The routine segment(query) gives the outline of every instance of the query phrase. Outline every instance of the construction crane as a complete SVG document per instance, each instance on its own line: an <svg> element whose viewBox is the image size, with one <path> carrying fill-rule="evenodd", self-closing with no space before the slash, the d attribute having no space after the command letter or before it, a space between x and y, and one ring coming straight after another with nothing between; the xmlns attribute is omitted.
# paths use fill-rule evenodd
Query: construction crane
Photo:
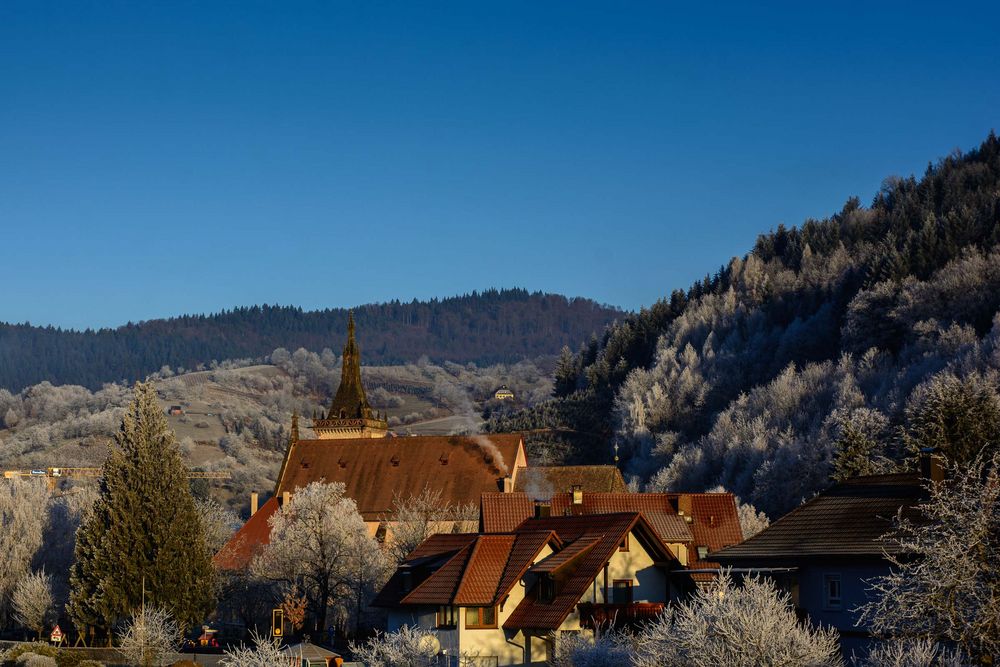
<svg viewBox="0 0 1000 667"><path fill-rule="evenodd" d="M50 467L38 469L6 470L3 474L4 478L9 479L24 477L46 478L52 482L59 478L93 478L100 477L102 469L98 467ZM188 470L186 476L190 479L204 479L227 480L231 479L231 472L215 472Z"/></svg>

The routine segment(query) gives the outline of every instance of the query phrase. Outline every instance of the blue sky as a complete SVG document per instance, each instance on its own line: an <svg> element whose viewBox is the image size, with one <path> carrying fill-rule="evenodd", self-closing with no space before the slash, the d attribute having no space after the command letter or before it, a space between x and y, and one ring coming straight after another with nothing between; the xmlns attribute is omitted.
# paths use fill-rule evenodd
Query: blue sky
<svg viewBox="0 0 1000 667"><path fill-rule="evenodd" d="M266 302L315 308L451 295L494 286L514 286L585 296L631 309L649 304L749 249L760 231L834 213L851 194L868 203L886 175L921 173L930 159L977 145L1000 121L999 3L816 3L760 4L606 2L60 2L4 0L0 6L0 319L82 328Z"/></svg>

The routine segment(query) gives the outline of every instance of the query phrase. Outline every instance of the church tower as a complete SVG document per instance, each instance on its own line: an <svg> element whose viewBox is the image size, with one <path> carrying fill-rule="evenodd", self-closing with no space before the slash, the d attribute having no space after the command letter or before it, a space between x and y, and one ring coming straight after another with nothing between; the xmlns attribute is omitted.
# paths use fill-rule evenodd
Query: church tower
<svg viewBox="0 0 1000 667"><path fill-rule="evenodd" d="M356 342L353 315L351 311L348 323L348 339L343 350L341 381L326 418L313 421L313 429L318 439L381 438L387 435L388 427L385 415L375 412L368 402L361 378L360 351Z"/></svg>

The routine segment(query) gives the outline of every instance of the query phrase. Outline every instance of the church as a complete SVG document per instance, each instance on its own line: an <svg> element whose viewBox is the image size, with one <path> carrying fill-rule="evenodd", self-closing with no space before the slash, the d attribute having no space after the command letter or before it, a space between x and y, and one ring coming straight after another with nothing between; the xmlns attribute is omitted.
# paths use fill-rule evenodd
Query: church
<svg viewBox="0 0 1000 667"><path fill-rule="evenodd" d="M342 482L346 488L346 495L354 500L372 535L384 535L393 521L394 501L420 495L426 488L440 492L442 501L453 506L479 505L483 492L513 492L521 473L528 465L523 438L516 434L463 435L395 437L389 430L386 416L371 408L361 377L361 360L352 314L348 324L348 339L344 348L340 385L325 417L312 422L315 439L299 439L298 418L293 416L291 435L273 495L258 509L251 503L251 517L215 557L216 564L225 569L238 569L248 565L256 550L269 541L268 519L299 489L315 481Z"/></svg>

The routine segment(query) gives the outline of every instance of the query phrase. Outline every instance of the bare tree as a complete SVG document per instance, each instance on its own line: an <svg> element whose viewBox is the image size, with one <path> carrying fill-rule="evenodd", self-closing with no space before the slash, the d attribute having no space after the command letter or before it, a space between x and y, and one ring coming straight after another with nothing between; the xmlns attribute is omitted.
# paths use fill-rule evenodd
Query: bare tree
<svg viewBox="0 0 1000 667"><path fill-rule="evenodd" d="M356 659L368 667L437 667L438 661L439 643L435 632L423 629L404 626L399 630L392 633L377 632L372 638L363 643L350 645Z"/></svg>
<svg viewBox="0 0 1000 667"><path fill-rule="evenodd" d="M875 632L886 636L925 638L957 643L972 659L979 661L1000 654L1000 582L996 568L1000 554L1000 451L988 457L978 456L970 465L950 464L946 480L931 487L929 498L918 506L921 519L918 523L898 515L894 531L889 538L899 552L885 555L892 567L890 573L871 581L873 600L861 608L861 619L869 622Z"/></svg>
<svg viewBox="0 0 1000 667"><path fill-rule="evenodd" d="M623 667L630 664L634 648L629 638L625 635L609 630L596 633L592 638L584 634L567 634L558 638L555 657L548 663L553 667Z"/></svg>
<svg viewBox="0 0 1000 667"><path fill-rule="evenodd" d="M900 640L880 642L868 652L867 657L860 663L866 667L965 667L967 663L963 660L960 651L950 650L931 640Z"/></svg>
<svg viewBox="0 0 1000 667"><path fill-rule="evenodd" d="M285 504L269 521L271 528L270 543L260 550L251 567L255 574L282 583L287 590L300 592L306 596L315 622L315 629L321 630L326 627L328 609L336 592L350 590L348 585L354 575L354 561L357 557L357 539L367 538L367 528L353 500L344 496L345 484L316 482L294 492L289 503Z"/></svg>
<svg viewBox="0 0 1000 667"><path fill-rule="evenodd" d="M236 513L213 500L195 500L196 509L204 528L206 544L212 554L217 553L241 526L242 522Z"/></svg>
<svg viewBox="0 0 1000 667"><path fill-rule="evenodd" d="M637 639L633 664L637 667L715 667L720 665L772 667L832 667L842 665L837 632L833 629L817 628L799 622L794 613L789 596L778 592L769 579L753 577L745 579L742 587L735 586L728 572L723 571L712 586L700 590L687 602L673 607L643 631Z"/></svg>
<svg viewBox="0 0 1000 667"><path fill-rule="evenodd" d="M433 534L474 532L478 528L479 510L474 504L463 506L452 505L444 500L440 489L432 489L427 485L419 495L404 498L397 495L394 499L394 509L392 517L384 517L385 521L393 523L388 548L391 555L396 563L402 562L413 549Z"/></svg>
<svg viewBox="0 0 1000 667"><path fill-rule="evenodd" d="M248 647L242 644L238 647L227 650L219 663L224 667L272 667L287 664L292 656L282 650L280 637L272 639L252 631L251 636L253 643L253 647Z"/></svg>
<svg viewBox="0 0 1000 667"><path fill-rule="evenodd" d="M182 638L181 629L166 609L144 606L127 621L120 638L121 642L119 650L129 660L128 664L143 667L156 667L166 664L169 654L177 650Z"/></svg>
<svg viewBox="0 0 1000 667"><path fill-rule="evenodd" d="M44 631L46 622L53 608L52 577L43 571L30 573L23 577L14 589L12 597L12 603L15 619L25 627L34 630L39 638Z"/></svg>
<svg viewBox="0 0 1000 667"><path fill-rule="evenodd" d="M8 618L12 593L17 585L29 570L30 564L41 546L43 534L47 519L48 489L42 480L14 480L0 485L0 531L0 626Z"/></svg>

